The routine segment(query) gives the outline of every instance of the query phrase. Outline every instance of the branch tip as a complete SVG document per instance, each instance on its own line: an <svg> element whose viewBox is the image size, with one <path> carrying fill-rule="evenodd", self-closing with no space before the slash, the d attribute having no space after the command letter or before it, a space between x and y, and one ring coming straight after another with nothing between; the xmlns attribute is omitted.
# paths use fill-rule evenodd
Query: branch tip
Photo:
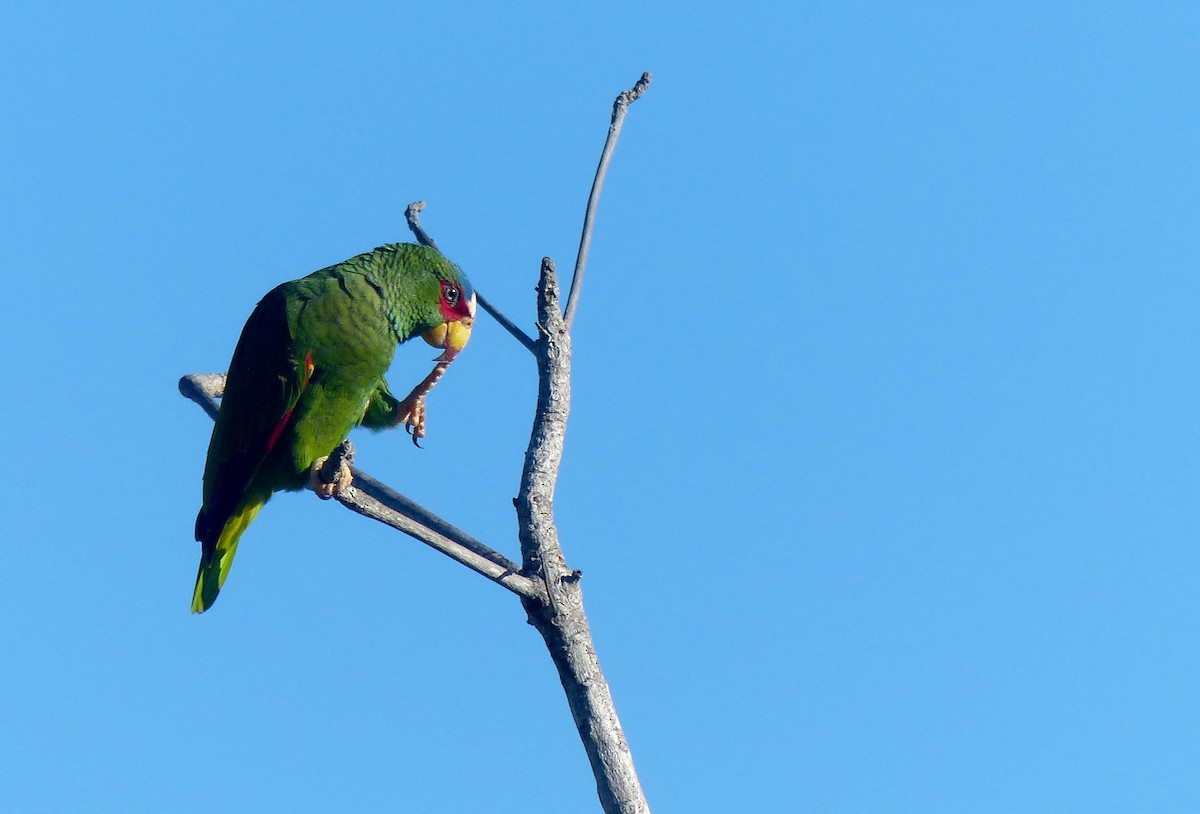
<svg viewBox="0 0 1200 814"><path fill-rule="evenodd" d="M647 88L650 83L652 78L650 72L642 72L642 74L633 87L619 94L614 102L613 117L614 123L619 114L619 111L640 98Z"/></svg>
<svg viewBox="0 0 1200 814"><path fill-rule="evenodd" d="M431 248L440 253L440 250L433 238L424 230L420 223L419 214L426 206L425 201L417 201L409 204L406 208L405 213L406 222L409 228L413 233L419 244Z"/></svg>
<svg viewBox="0 0 1200 814"><path fill-rule="evenodd" d="M578 304L598 201L612 155L629 105L643 94L651 80L650 72L644 72L631 89L622 92L616 98L606 140L602 151L585 211L584 221L576 261L564 314L564 321L568 331L572 327Z"/></svg>
<svg viewBox="0 0 1200 814"><path fill-rule="evenodd" d="M548 335L553 331L562 330L564 326L564 319L562 313L559 309L560 297L560 289L554 262L550 257L544 257L541 264L537 293L538 311L539 319L537 325L541 334Z"/></svg>

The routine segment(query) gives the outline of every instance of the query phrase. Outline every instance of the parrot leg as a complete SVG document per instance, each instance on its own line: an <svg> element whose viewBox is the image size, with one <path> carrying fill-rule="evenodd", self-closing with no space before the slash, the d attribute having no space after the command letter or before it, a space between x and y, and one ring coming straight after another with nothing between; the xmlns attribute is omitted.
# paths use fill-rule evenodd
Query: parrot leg
<svg viewBox="0 0 1200 814"><path fill-rule="evenodd" d="M330 456L324 456L315 460L310 470L310 487L324 501L336 496L351 485L353 478L350 466L354 458L354 448L349 440L345 440Z"/></svg>
<svg viewBox="0 0 1200 814"><path fill-rule="evenodd" d="M449 365L450 361L440 361L414 390L400 402L397 408L397 423L403 423L406 430L412 438L414 445L420 446L419 441L425 434L425 425L426 411L425 398L445 372Z"/></svg>

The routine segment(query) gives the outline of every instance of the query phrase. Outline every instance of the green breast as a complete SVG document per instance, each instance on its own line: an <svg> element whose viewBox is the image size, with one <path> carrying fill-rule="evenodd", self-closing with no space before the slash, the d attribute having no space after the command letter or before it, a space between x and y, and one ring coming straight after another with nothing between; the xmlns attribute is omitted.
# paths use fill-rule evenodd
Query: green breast
<svg viewBox="0 0 1200 814"><path fill-rule="evenodd" d="M276 450L289 459L276 462L290 468L301 489L306 481L308 469L316 459L329 454L345 438L362 415L370 397L392 361L397 343L377 290L360 274L343 272L334 267L297 281L289 299L289 319L297 361L311 353L314 374L294 410L286 441Z"/></svg>

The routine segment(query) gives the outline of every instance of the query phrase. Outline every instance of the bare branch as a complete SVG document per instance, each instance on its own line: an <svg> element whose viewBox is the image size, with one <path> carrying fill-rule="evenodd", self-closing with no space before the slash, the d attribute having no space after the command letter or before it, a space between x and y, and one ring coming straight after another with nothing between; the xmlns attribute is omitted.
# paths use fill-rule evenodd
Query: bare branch
<svg viewBox="0 0 1200 814"><path fill-rule="evenodd" d="M559 308L559 291L552 260L544 258L538 287L541 339L538 344L539 388L537 410L516 504L525 574L541 574L549 601L521 600L531 622L544 638L564 688L573 717L593 769L600 801L606 814L648 814L649 810L606 682L601 671L582 602L580 572L569 570L563 557L553 517L553 496L563 449L570 398L570 336Z"/></svg>
<svg viewBox="0 0 1200 814"><path fill-rule="evenodd" d="M539 329L542 335L538 345L539 389L534 425L525 460L517 502L519 511L528 510L528 517L520 515L522 555L528 572L544 566L547 555L562 561L562 556L553 519L553 498L564 446L571 391L570 370L571 341L559 308L559 290L553 261L547 257L542 260L538 291Z"/></svg>
<svg viewBox="0 0 1200 814"><path fill-rule="evenodd" d="M546 602L546 595L541 583L521 574L519 566L464 532L362 471L352 467L354 478L352 485L335 496L340 503L355 512L388 525L420 541L527 600Z"/></svg>
<svg viewBox="0 0 1200 814"><path fill-rule="evenodd" d="M506 330L532 353L536 353L534 340L487 300L480 292L476 291L477 303L489 314ZM418 201L409 204L405 212L406 222L420 244L434 249L441 253L440 249L430 235L425 231L420 223L419 214L426 205L424 201Z"/></svg>
<svg viewBox="0 0 1200 814"><path fill-rule="evenodd" d="M540 583L521 574L518 566L499 553L355 467L351 467L354 479L352 485L337 494L338 501L351 510L397 529L435 549L527 600L545 601L545 592ZM219 408L216 399L224 389L225 374L192 374L182 378L179 383L181 393L201 407L215 420ZM347 452L339 448L327 463L330 476L338 470L337 460Z"/></svg>
<svg viewBox="0 0 1200 814"><path fill-rule="evenodd" d="M476 291L478 304L488 313L506 330L532 353L536 353L534 340L487 300L482 294Z"/></svg>
<svg viewBox="0 0 1200 814"><path fill-rule="evenodd" d="M570 331L574 321L589 249L596 209L609 164L629 105L641 97L651 80L650 72L644 72L632 88L616 96L610 125L587 203L581 237L564 316L565 326Z"/></svg>
<svg viewBox="0 0 1200 814"><path fill-rule="evenodd" d="M219 409L215 398L222 396L225 386L226 374L190 374L182 377L179 382L179 388L182 395L202 407L211 419L215 420Z"/></svg>
<svg viewBox="0 0 1200 814"><path fill-rule="evenodd" d="M425 201L416 201L408 205L405 211L405 215L407 223L417 240L419 244L432 248L440 253L442 252L434 240L423 228L420 223L419 214L426 206Z"/></svg>

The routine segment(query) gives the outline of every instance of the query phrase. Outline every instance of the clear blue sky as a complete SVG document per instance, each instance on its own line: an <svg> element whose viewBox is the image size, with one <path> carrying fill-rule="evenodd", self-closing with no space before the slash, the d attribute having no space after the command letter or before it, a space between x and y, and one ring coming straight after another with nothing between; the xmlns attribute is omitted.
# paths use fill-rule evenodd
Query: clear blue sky
<svg viewBox="0 0 1200 814"><path fill-rule="evenodd" d="M116 4L110 9L42 2L8 9L0 42L0 258L3 268L4 586L0 599L0 801L19 812L597 811L593 783L548 656L512 596L408 539L303 493L276 498L249 531L219 604L202 618L188 612L199 547L191 537L210 422L174 390L181 373L224 370L243 319L271 286L386 242L406 239L404 204L426 199L425 225L480 289L524 326L533 322L533 283L543 254L568 269L613 96L649 69L655 82L628 117L603 200L576 335L575 398L557 510L569 563L583 570L590 621L650 802L656 812L1184 812L1200 810L1198 361L1200 168L1199 11L1189 4L751 4L598 4ZM424 452L398 433L358 436L361 466L515 557L512 505L535 397L532 359L487 320L433 396ZM392 380L414 380L428 368L429 348L403 347Z"/></svg>

